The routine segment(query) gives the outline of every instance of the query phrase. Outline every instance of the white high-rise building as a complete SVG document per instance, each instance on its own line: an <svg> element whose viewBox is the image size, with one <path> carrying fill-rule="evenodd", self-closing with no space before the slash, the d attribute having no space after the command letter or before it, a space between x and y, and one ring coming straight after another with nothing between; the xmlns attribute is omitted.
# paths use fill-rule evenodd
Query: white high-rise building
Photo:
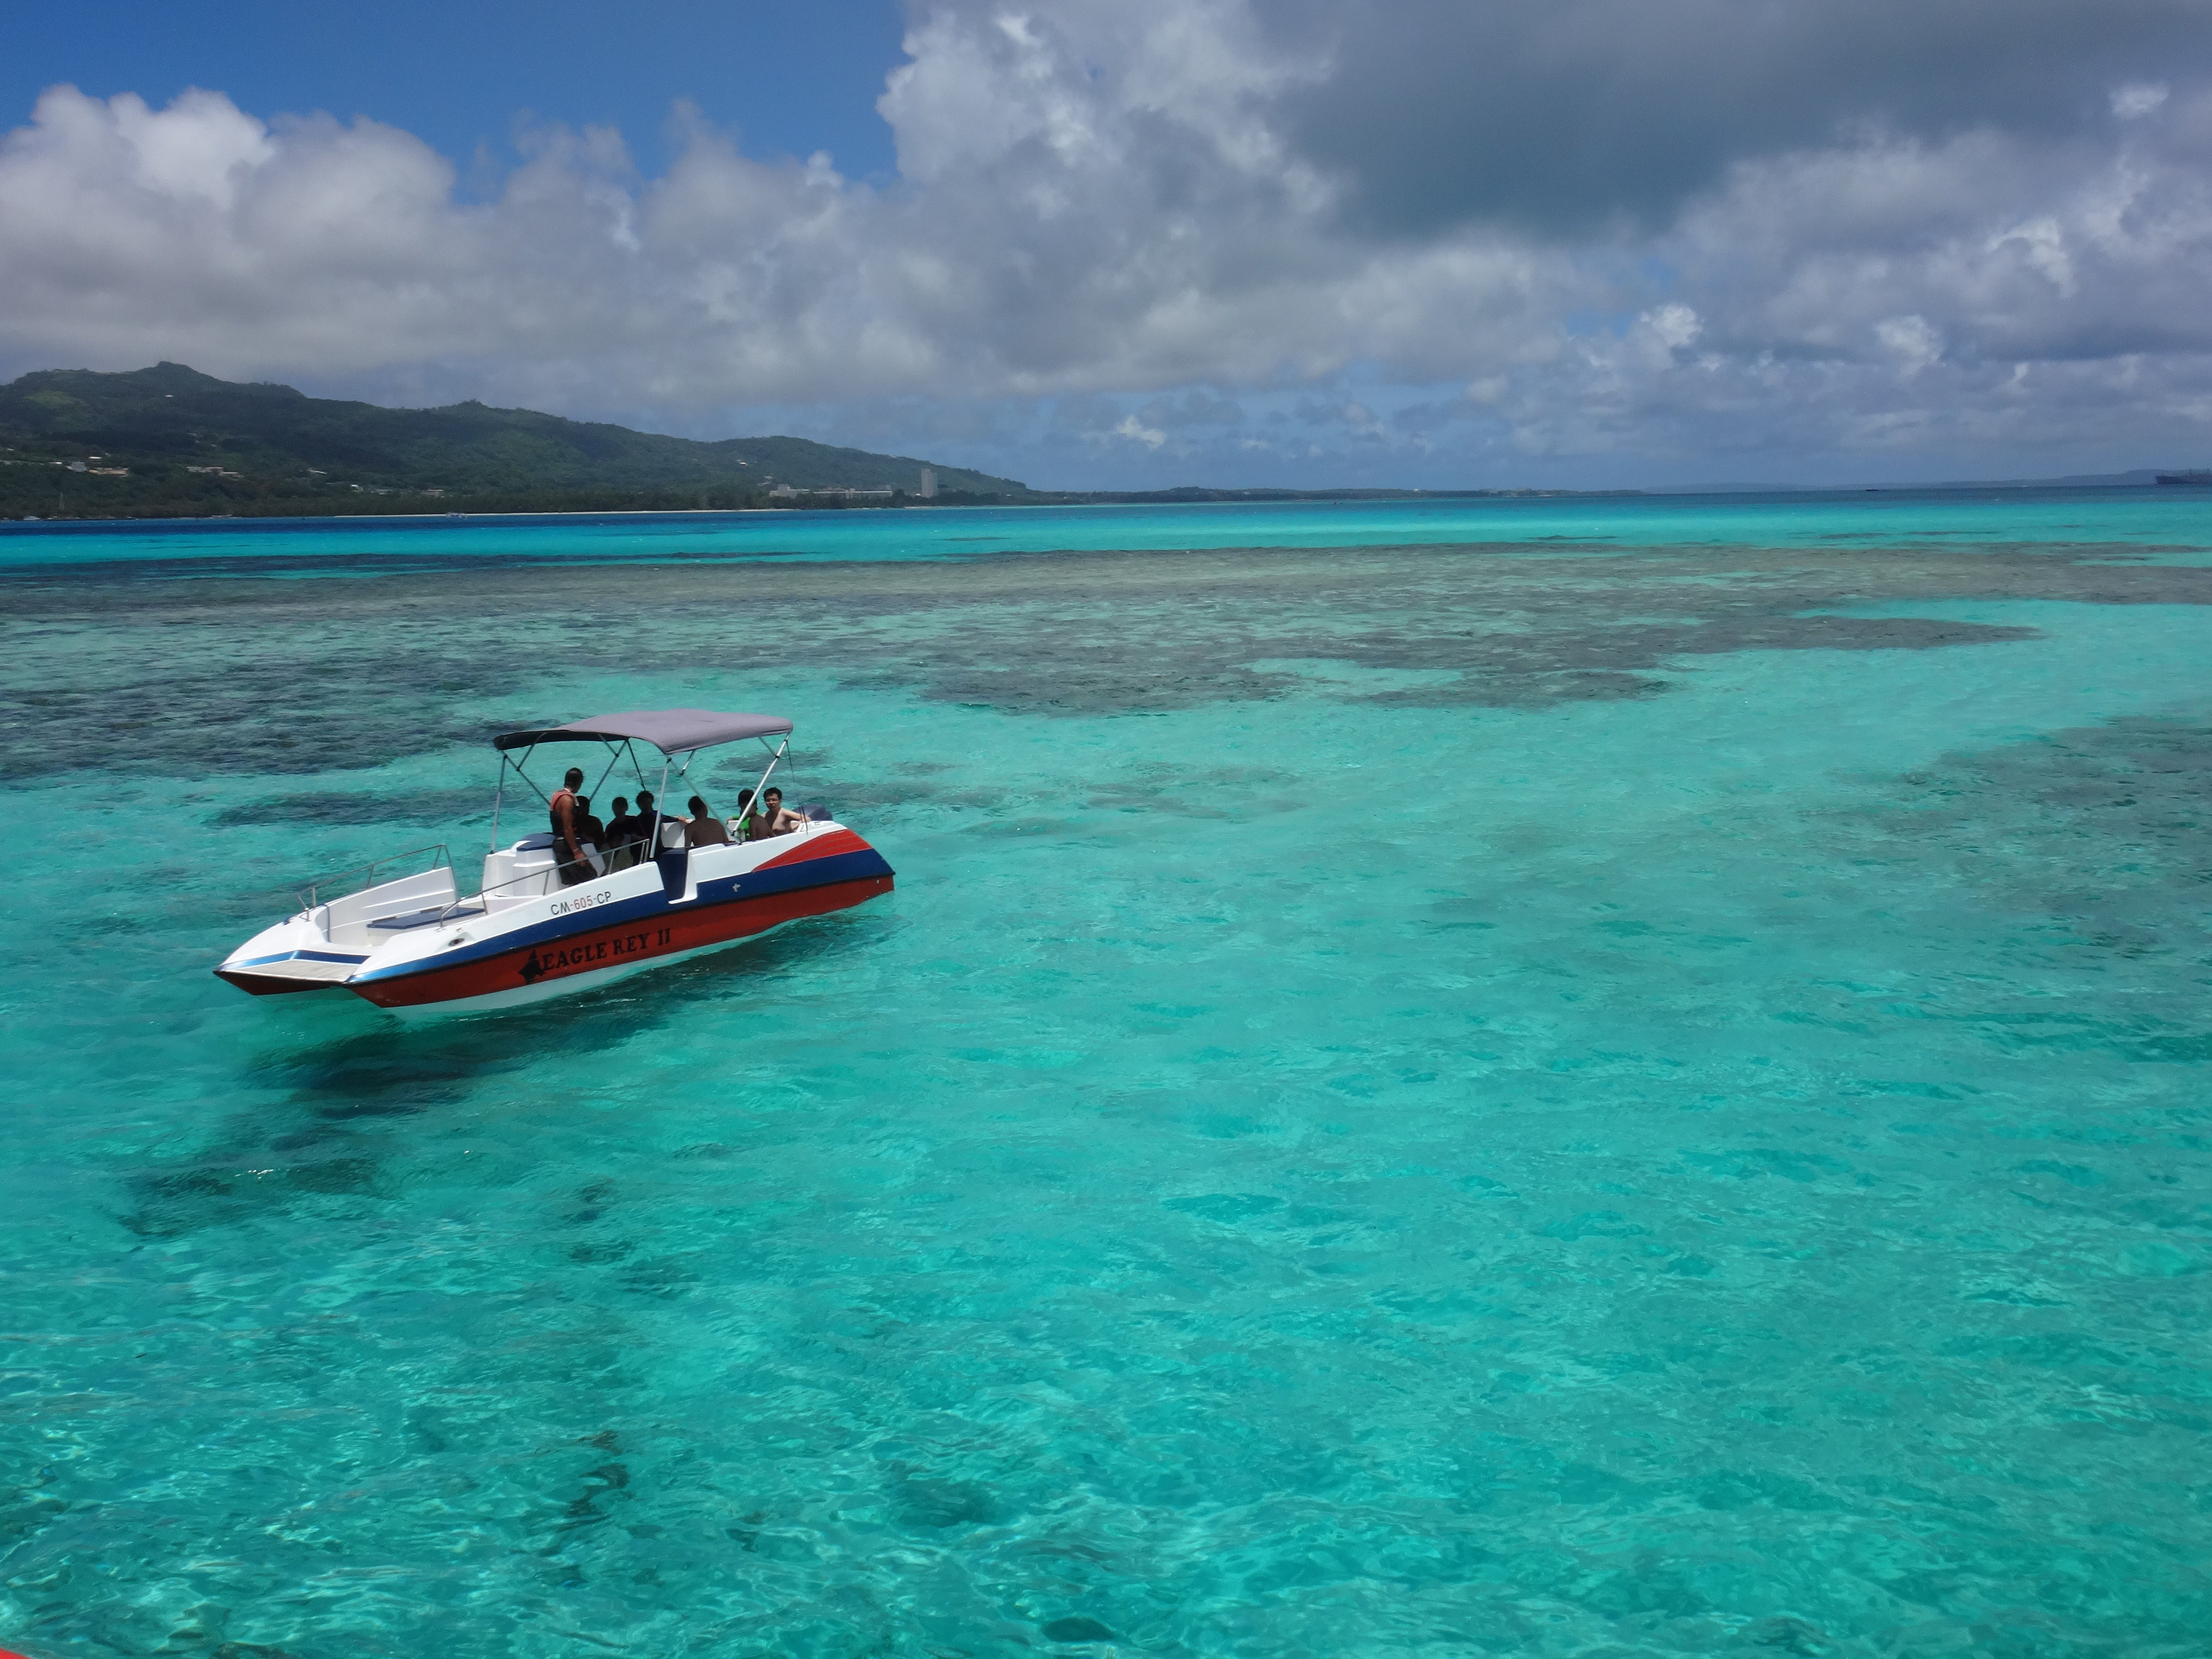
<svg viewBox="0 0 2212 1659"><path fill-rule="evenodd" d="M921 499L933 499L937 493L936 477L933 468L924 467L921 469L919 495Z"/></svg>

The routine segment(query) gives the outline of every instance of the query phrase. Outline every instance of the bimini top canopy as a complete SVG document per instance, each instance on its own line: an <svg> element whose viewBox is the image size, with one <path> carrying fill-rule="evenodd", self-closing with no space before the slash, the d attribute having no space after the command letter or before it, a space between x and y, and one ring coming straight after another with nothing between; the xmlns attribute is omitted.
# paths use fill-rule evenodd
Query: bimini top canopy
<svg viewBox="0 0 2212 1659"><path fill-rule="evenodd" d="M531 747L542 744L586 741L617 742L632 739L646 742L666 753L682 752L748 738L787 735L794 728L788 719L757 714L717 712L692 708L674 708L603 714L552 727L511 732L495 738L495 747L501 750Z"/></svg>

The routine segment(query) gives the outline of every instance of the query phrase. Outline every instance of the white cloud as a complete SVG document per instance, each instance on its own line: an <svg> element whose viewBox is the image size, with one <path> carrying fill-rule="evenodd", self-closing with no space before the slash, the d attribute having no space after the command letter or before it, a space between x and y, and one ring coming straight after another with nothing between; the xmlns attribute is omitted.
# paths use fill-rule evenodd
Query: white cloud
<svg viewBox="0 0 2212 1659"><path fill-rule="evenodd" d="M1917 375L1942 356L1942 342L1937 331L1923 317L1913 315L1886 319L1876 324L1874 331L1882 346L1897 356L1907 378Z"/></svg>
<svg viewBox="0 0 2212 1659"><path fill-rule="evenodd" d="M277 377L420 401L462 396L725 429L739 409L898 448L959 434L968 458L1022 471L1021 456L1128 454L1178 466L1286 453L1236 433L1238 398L1316 392L1337 445L1436 470L1581 455L1702 466L1715 454L1819 455L1902 441L2026 454L2129 441L2192 449L2212 408L2212 325L2199 319L2212 264L2212 93L2173 77L2109 81L2112 124L2031 131L1986 118L1931 137L1861 124L1808 146L1742 153L1653 224L1541 233L1473 221L1419 232L1366 230L1347 209L1358 179L1308 160L1289 114L1330 94L1337 60L1325 41L1261 28L1246 0L1038 0L1018 9L951 0L919 14L878 106L895 131L901 178L879 188L842 178L830 158L763 164L699 123L665 177L641 180L616 133L542 131L490 201L460 201L453 166L407 133L369 121L254 118L216 92L190 92L163 110L56 88L0 146L0 356L11 367L133 367L165 356L232 377ZM1086 402L1081 419L1042 422L1021 412L1039 398Z"/></svg>
<svg viewBox="0 0 2212 1659"><path fill-rule="evenodd" d="M1641 320L1660 343L1670 350L1680 349L1692 344L1702 331L1703 325L1694 309L1680 303L1670 303L1655 308L1644 313Z"/></svg>
<svg viewBox="0 0 2212 1659"><path fill-rule="evenodd" d="M2028 264L2044 275L2063 295L2071 297L2076 287L2063 229L2053 217L2046 216L2015 228L1992 240L1988 251L1994 252L2014 242L2019 245Z"/></svg>
<svg viewBox="0 0 2212 1659"><path fill-rule="evenodd" d="M2136 82L2116 88L2112 96L2112 107L2114 114L2121 119L2136 119L2154 112L2164 104L2169 95L2169 88L2163 84Z"/></svg>
<svg viewBox="0 0 2212 1659"><path fill-rule="evenodd" d="M1114 434L1144 445L1157 452L1166 441L1166 434L1160 429L1142 425L1136 416L1126 416L1111 429Z"/></svg>

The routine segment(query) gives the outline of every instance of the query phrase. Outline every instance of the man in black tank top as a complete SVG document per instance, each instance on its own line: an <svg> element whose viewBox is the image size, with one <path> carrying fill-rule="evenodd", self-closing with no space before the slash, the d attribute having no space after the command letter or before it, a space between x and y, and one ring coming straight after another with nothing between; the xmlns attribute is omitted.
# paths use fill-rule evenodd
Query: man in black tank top
<svg viewBox="0 0 2212 1659"><path fill-rule="evenodd" d="M550 812L555 853L562 885L571 885L593 878L594 872L583 851L580 835L582 816L578 807L575 792L585 781L581 769L571 768L566 774L562 787L550 798Z"/></svg>

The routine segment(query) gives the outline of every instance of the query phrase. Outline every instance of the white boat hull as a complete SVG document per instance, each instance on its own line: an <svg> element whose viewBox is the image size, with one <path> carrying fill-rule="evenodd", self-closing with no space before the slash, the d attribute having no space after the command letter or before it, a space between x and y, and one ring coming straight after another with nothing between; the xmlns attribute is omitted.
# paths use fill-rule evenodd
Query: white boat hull
<svg viewBox="0 0 2212 1659"><path fill-rule="evenodd" d="M559 886L548 854L533 864L528 842L492 854L486 870L505 880L480 898L459 899L449 868L438 868L302 912L254 936L215 970L228 981L258 995L342 988L396 1014L487 1011L520 1006L605 985L629 975L731 945L791 921L856 905L893 888L893 872L878 852L854 832L835 823L815 823L793 834L755 842L680 851L570 887Z"/></svg>

